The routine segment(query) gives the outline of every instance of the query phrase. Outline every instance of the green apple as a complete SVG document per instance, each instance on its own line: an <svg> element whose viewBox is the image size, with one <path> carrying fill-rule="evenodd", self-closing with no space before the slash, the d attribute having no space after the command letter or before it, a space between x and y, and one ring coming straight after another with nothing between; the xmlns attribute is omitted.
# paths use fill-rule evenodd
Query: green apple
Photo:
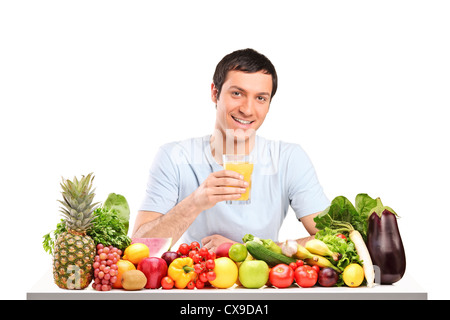
<svg viewBox="0 0 450 320"><path fill-rule="evenodd" d="M251 288L255 289L260 288L266 284L268 280L269 276L269 268L266 262L261 260L246 260L240 264L239 269L239 280L242 285L247 288Z"/></svg>

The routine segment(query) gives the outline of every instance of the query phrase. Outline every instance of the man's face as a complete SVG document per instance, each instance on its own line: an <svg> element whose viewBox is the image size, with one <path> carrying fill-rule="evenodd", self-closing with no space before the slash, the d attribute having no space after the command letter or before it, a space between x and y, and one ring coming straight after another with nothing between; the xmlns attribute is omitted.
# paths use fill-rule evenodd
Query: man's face
<svg viewBox="0 0 450 320"><path fill-rule="evenodd" d="M229 71L224 83L219 97L217 97L217 89L213 84L211 87L212 101L217 105L215 128L221 131L224 137L232 131L235 137L244 133L246 138L254 134L257 129L261 126L268 112L270 103L272 88L272 76L261 71L254 73L248 73L240 71Z"/></svg>

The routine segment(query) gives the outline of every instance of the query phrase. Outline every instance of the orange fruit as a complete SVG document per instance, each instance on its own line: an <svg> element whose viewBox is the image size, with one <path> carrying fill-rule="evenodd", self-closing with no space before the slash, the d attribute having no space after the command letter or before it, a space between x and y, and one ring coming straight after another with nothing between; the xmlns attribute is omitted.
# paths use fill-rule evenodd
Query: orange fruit
<svg viewBox="0 0 450 320"><path fill-rule="evenodd" d="M130 270L136 270L136 268L134 264L127 260L124 260L120 259L117 263L118 270L117 278L116 282L113 284L113 288L119 289L122 288L122 281L121 283L123 273Z"/></svg>
<svg viewBox="0 0 450 320"><path fill-rule="evenodd" d="M129 246L125 249L123 259L129 261L135 265L136 265L143 259L149 257L150 252L148 247L144 244L140 243L134 243Z"/></svg>

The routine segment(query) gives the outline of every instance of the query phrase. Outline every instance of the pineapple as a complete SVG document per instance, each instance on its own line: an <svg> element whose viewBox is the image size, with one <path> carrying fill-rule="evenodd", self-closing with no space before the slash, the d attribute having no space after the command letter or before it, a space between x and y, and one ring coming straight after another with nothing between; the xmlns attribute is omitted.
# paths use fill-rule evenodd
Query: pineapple
<svg viewBox="0 0 450 320"><path fill-rule="evenodd" d="M93 265L96 249L94 241L86 232L90 227L93 219L93 212L99 203L93 203L94 193L95 189L91 190L93 177L92 172L79 180L75 177L73 181L63 179L61 186L63 190L62 193L64 201L57 200L62 204L59 211L63 214L67 231L60 234L56 240L53 253L53 271L54 281L60 288L69 289L84 289L89 285L93 277Z"/></svg>

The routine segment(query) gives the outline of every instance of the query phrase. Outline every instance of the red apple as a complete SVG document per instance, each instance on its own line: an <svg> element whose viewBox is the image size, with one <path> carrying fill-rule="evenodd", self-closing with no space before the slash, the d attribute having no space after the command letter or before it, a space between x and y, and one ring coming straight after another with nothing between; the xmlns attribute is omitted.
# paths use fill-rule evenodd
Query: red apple
<svg viewBox="0 0 450 320"><path fill-rule="evenodd" d="M217 248L215 252L217 258L222 257L229 257L228 253L230 248L230 247L234 244L230 242L227 242L220 244Z"/></svg>
<svg viewBox="0 0 450 320"><path fill-rule="evenodd" d="M143 272L147 278L147 282L145 286L146 289L156 289L161 287L161 282L162 278L166 276L168 267L166 261L161 258L155 257L149 257L141 260L138 265L137 269Z"/></svg>

